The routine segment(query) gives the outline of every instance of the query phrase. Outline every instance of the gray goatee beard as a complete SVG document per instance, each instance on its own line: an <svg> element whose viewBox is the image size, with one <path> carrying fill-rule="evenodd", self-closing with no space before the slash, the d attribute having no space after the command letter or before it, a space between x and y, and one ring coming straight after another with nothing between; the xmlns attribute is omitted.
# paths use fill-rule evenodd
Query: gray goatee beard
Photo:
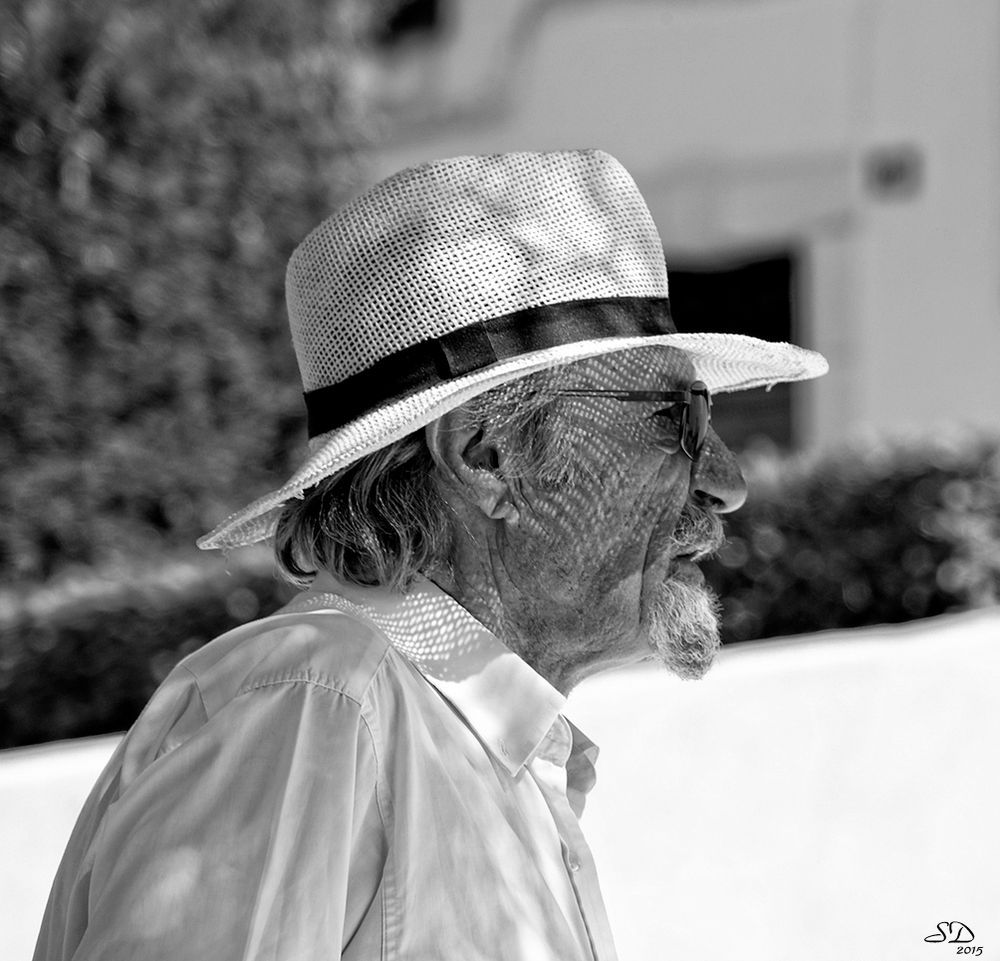
<svg viewBox="0 0 1000 961"><path fill-rule="evenodd" d="M701 582L691 583L677 576L669 576L649 600L646 614L649 643L654 653L670 671L685 679L700 679L708 671L721 645L719 626L721 607L715 594ZM723 525L717 515L688 503L680 514L671 538L671 553L677 555L696 547L707 555L724 543Z"/></svg>
<svg viewBox="0 0 1000 961"><path fill-rule="evenodd" d="M705 585L688 583L675 579L667 579L648 602L647 615L648 638L655 656L673 673L684 679L701 679L710 668L721 645L719 627L720 605L715 595Z"/></svg>

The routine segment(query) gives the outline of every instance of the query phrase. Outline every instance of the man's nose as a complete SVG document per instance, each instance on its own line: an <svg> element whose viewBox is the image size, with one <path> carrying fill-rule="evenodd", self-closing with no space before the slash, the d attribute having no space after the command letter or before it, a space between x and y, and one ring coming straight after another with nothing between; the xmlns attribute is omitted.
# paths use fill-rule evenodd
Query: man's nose
<svg viewBox="0 0 1000 961"><path fill-rule="evenodd" d="M741 470L733 454L715 433L710 430L697 462L693 465L691 478L690 497L698 506L716 513L727 513L737 510L745 501L747 494L747 486Z"/></svg>

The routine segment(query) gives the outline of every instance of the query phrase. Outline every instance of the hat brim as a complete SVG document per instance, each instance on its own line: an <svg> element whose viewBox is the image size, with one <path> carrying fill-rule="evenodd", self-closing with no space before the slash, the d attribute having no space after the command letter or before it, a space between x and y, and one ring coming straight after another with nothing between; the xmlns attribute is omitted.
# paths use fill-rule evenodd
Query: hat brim
<svg viewBox="0 0 1000 961"><path fill-rule="evenodd" d="M284 485L236 512L197 542L199 549L228 549L253 544L272 536L283 505L292 498L301 498L306 490L363 457L402 438L476 396L501 385L556 365L639 347L668 346L683 350L691 359L697 379L704 381L712 394L815 378L828 371L827 361L816 352L785 343L770 342L738 334L706 333L672 333L665 334L585 340L511 358L458 378L435 385L377 407L344 426L311 439L309 457Z"/></svg>

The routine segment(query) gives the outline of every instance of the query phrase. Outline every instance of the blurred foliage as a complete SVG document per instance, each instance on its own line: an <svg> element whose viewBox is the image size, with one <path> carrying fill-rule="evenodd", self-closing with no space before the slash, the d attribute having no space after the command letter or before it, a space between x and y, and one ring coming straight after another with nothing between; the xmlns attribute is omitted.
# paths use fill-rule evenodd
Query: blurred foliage
<svg viewBox="0 0 1000 961"><path fill-rule="evenodd" d="M298 378L284 320L283 267L294 244L340 200L357 169L356 148L365 132L355 73L367 15L365 0L4 0L0 10L0 454L0 582L39 581L67 564L113 564L187 544L289 469L304 435Z"/></svg>
<svg viewBox="0 0 1000 961"><path fill-rule="evenodd" d="M807 459L767 454L748 458L745 467L751 494L745 507L727 518L728 543L716 558L703 566L707 578L723 599L723 631L726 642L828 629L897 622L995 604L1000 600L1000 438L960 434L939 441L873 440Z"/></svg>
<svg viewBox="0 0 1000 961"><path fill-rule="evenodd" d="M144 571L118 569L104 573L71 572L42 587L0 592L0 748L58 739L101 734L129 728L156 687L181 657L234 626L275 611L293 595L291 589L274 578L269 551L247 551L221 566L217 555L192 561L174 562Z"/></svg>
<svg viewBox="0 0 1000 961"><path fill-rule="evenodd" d="M1000 439L968 437L947 444L877 443L853 447L808 460L770 455L751 457L746 467L752 494L745 507L729 518L730 542L717 559L704 566L709 579L724 598L724 636L729 643L758 637L905 620L992 604L1000 600ZM216 557L150 567L145 573L122 567L104 574L70 571L46 586L0 591L0 747L127 729L155 687L179 658L231 626L272 612L291 595L273 576L267 551L251 550L234 553L225 568Z"/></svg>

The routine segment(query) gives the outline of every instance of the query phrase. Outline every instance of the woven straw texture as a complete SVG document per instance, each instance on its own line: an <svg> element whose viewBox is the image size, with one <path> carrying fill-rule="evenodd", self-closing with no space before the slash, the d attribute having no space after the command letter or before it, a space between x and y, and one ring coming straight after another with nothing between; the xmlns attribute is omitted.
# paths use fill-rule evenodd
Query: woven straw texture
<svg viewBox="0 0 1000 961"><path fill-rule="evenodd" d="M538 154L522 153L444 160L400 172L345 206L310 233L291 257L286 278L289 323L305 391L336 384L402 349L496 317L537 306L600 298L667 297L667 278L661 244L653 220L632 178L615 159L598 150ZM393 400L310 442L310 457L285 484L235 514L198 542L203 549L236 547L262 540L272 533L283 503L363 456L418 429L479 393L550 366L633 347L661 344L687 350L699 377L715 392L810 378L826 372L826 361L814 352L737 335L677 334L587 340L526 354Z"/></svg>
<svg viewBox="0 0 1000 961"><path fill-rule="evenodd" d="M574 300L634 296L667 296L667 280L660 240L648 210L631 177L615 160L597 150L576 152L465 157L427 164L392 176L327 219L306 238L290 259L286 280L289 320L305 391L332 384L409 345L437 338L458 328L531 307Z"/></svg>

